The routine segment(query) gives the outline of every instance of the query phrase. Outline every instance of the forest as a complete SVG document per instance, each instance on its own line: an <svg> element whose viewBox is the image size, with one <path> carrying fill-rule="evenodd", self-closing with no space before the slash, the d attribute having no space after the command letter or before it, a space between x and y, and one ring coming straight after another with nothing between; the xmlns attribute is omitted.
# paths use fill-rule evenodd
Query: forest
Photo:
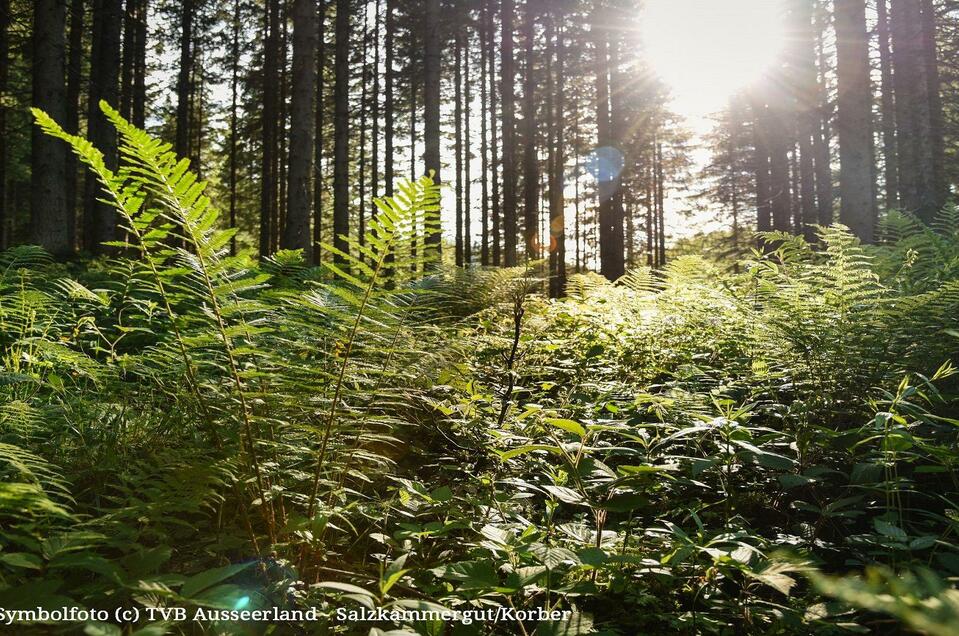
<svg viewBox="0 0 959 636"><path fill-rule="evenodd" d="M458 636L914 634L953 636L959 630L959 1L947 0L0 0L0 633L103 636L340 634Z"/></svg>

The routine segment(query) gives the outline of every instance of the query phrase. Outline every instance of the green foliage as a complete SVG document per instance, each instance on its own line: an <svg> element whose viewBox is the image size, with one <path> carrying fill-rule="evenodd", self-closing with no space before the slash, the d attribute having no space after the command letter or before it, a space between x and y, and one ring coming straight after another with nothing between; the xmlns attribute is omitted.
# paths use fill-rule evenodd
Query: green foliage
<svg viewBox="0 0 959 636"><path fill-rule="evenodd" d="M954 577L959 576L956 379L959 238L952 209L932 231L903 216L888 216L881 246L861 246L841 225L822 229L816 245L783 234L765 237L776 249L752 255L735 274L695 256L676 258L665 271L633 270L615 286L592 274L572 277L564 300L547 300L529 270L444 269L414 232L437 224L439 192L429 179L399 185L396 198L381 201L363 242L347 238L335 264L308 268L298 252L281 252L260 262L225 252L230 238L187 163L103 105L120 136L122 168L108 171L98 150L35 112L42 129L66 141L97 177L127 231L110 259L64 267L33 247L0 253L0 607L44 606L316 609L333 634L396 629L422 634L842 633L865 629L884 634L900 623L931 634L947 633L955 618ZM337 622L336 608L569 611L558 623L507 615L504 622L445 625L427 620L350 625ZM136 627L149 633L245 633L242 626L169 621ZM86 633L120 634L113 625L90 624ZM44 633L49 626L22 626L22 633ZM298 633L299 626L279 625L276 633Z"/></svg>

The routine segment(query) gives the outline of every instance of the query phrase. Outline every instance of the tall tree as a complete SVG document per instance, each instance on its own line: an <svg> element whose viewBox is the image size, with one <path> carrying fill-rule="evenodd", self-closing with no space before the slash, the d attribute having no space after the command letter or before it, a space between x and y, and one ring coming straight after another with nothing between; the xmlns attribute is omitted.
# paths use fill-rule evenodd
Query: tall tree
<svg viewBox="0 0 959 636"><path fill-rule="evenodd" d="M816 177L818 217L818 223L823 226L829 226L833 221L833 178L830 155L831 125L833 106L826 88L826 75L827 71L825 37L827 12L822 4L815 13L815 23L817 62L817 101L819 105L819 115L813 130L813 147Z"/></svg>
<svg viewBox="0 0 959 636"><path fill-rule="evenodd" d="M424 41L424 140L425 144L424 157L426 173L432 173L436 184L442 183L441 172L440 139L441 135L440 124L440 68L441 62L440 49L443 38L440 17L440 0L425 0L424 28L423 33ZM427 228L425 244L434 246L438 251L441 241L441 235L437 228Z"/></svg>
<svg viewBox="0 0 959 636"><path fill-rule="evenodd" d="M73 237L69 234L68 211L65 188L66 146L58 140L44 134L37 126L32 129L31 152L31 226L32 240L57 256L68 256L73 250ZM32 103L59 122L64 122L67 107L64 81L65 53L64 35L66 4L64 0L36 0L33 4L33 79Z"/></svg>
<svg viewBox="0 0 959 636"><path fill-rule="evenodd" d="M238 110L239 86L240 43L241 19L241 0L233 0L233 9L231 29L230 68L230 89L231 95L229 121L228 153L229 189L229 225L231 229L236 228L237 220L237 186L238 164L237 156L239 115ZM231 237L230 248L231 255L237 255L237 243L235 234Z"/></svg>
<svg viewBox="0 0 959 636"><path fill-rule="evenodd" d="M394 43L396 27L395 14L395 0L386 0L385 7L385 33L384 37L385 63L384 122L384 182L386 196L392 196L395 177L394 171L395 151L395 115L394 94L396 79L394 65Z"/></svg>
<svg viewBox="0 0 959 636"><path fill-rule="evenodd" d="M489 119L488 106L488 42L489 32L491 28L490 23L489 3L485 1L482 5L480 25L480 124L481 202L481 231L480 262L482 266L490 265L489 222L489 138L488 123Z"/></svg>
<svg viewBox="0 0 959 636"><path fill-rule="evenodd" d="M550 57L555 59L554 67L549 79L548 95L551 102L548 109L550 135L549 154L549 246L550 296L556 298L562 294L566 283L566 241L564 212L565 208L565 140L564 129L566 124L565 117L565 51L563 21L565 15L561 8L554 8L549 17L549 46L551 50Z"/></svg>
<svg viewBox="0 0 959 636"><path fill-rule="evenodd" d="M464 213L463 184L463 80L462 72L463 56L463 45L462 36L458 29L455 39L454 52L454 129L455 209L455 262L457 266L462 266L464 261L464 236L463 217Z"/></svg>
<svg viewBox="0 0 959 636"><path fill-rule="evenodd" d="M908 211L915 212L926 222L931 222L938 209L935 191L934 176L935 172L931 121L926 62L924 58L922 19L919 0L892 0L890 7L891 31L893 50L893 78L895 93L900 200L902 207Z"/></svg>
<svg viewBox="0 0 959 636"><path fill-rule="evenodd" d="M515 101L514 84L515 80L513 18L515 9L513 0L502 0L500 16L501 22L501 86L500 97L502 113L502 179L503 183L502 216L503 245L502 250L502 264L507 267L516 266L517 208L517 182L515 128Z"/></svg>
<svg viewBox="0 0 959 636"><path fill-rule="evenodd" d="M132 107L134 87L134 71L136 52L136 22L139 0L125 0L123 11L123 38L121 54L120 89L120 101L119 108L121 115L128 119L132 119Z"/></svg>
<svg viewBox="0 0 959 636"><path fill-rule="evenodd" d="M313 106L315 74L316 25L316 9L314 0L293 0L292 14L293 28L293 49L292 64L290 142L289 147L288 202L281 244L285 249L301 249L307 262L312 262L310 221L311 217L311 202L310 181L314 135Z"/></svg>
<svg viewBox="0 0 959 636"><path fill-rule="evenodd" d="M501 238L501 216L502 210L500 192L500 158L497 122L501 120L497 117L496 68L494 52L495 26L495 0L487 0L487 6L489 10L489 27L487 33L487 49L489 76L489 114L491 170L491 193L492 197L490 231L491 253L491 264L496 265L502 265ZM505 126L505 113L503 119Z"/></svg>
<svg viewBox="0 0 959 636"><path fill-rule="evenodd" d="M615 200L621 163L617 166L618 151L613 148L613 135L610 111L610 74L608 9L601 0L594 9L592 30L594 39L595 88L595 113L597 137L597 148L594 157L597 181L600 270L605 277L612 281L622 276L625 270L624 256L622 248L622 217L615 214Z"/></svg>
<svg viewBox="0 0 959 636"><path fill-rule="evenodd" d="M326 79L325 75L327 54L326 41L326 26L327 10L329 5L327 0L319 0L317 8L318 13L317 22L316 98L315 107L315 131L313 197L313 264L320 264L322 252L322 219L324 180L325 119L326 109L325 89Z"/></svg>
<svg viewBox="0 0 959 636"><path fill-rule="evenodd" d="M523 164L524 194L524 227L525 256L527 260L537 258L539 249L537 214L539 202L539 191L540 183L537 142L536 82L535 28L538 12L537 0L526 0L525 17L523 24L524 47L523 126L524 147Z"/></svg>
<svg viewBox="0 0 959 636"><path fill-rule="evenodd" d="M175 151L179 157L191 157L190 104L192 95L191 86L191 74L194 70L193 49L193 27L195 15L194 0L185 0L181 3L180 12L180 20L179 63L176 90L177 97L176 110L176 120Z"/></svg>
<svg viewBox="0 0 959 636"><path fill-rule="evenodd" d="M941 94L941 83L938 56L936 6L934 0L920 0L921 7L922 58L926 83L927 107L929 111L929 141L932 167L930 204L937 212L945 205L948 192L945 175L944 115Z"/></svg>
<svg viewBox="0 0 959 636"><path fill-rule="evenodd" d="M817 77L815 55L815 35L813 29L813 5L805 0L795 0L792 4L792 28L794 32L794 53L791 57L794 63L795 93L795 104L797 119L796 129L799 151L799 187L796 192L800 199L799 214L797 218L796 231L801 232L811 241L814 237L811 231L812 224L816 223L818 212L816 199L814 133L819 124L819 113Z"/></svg>
<svg viewBox="0 0 959 636"><path fill-rule="evenodd" d="M146 110L146 78L147 72L146 57L148 28L147 24L148 0L138 0L136 4L136 15L134 28L135 42L133 73L132 123L140 128L145 128ZM81 5L84 0L77 0Z"/></svg>
<svg viewBox="0 0 959 636"><path fill-rule="evenodd" d="M350 66L349 54L350 50L350 0L336 0L334 67L334 163L333 192L334 202L333 217L334 247L345 254L349 249L346 238L349 234L349 147L350 124L349 101ZM341 264L344 259L337 254L334 259Z"/></svg>
<svg viewBox="0 0 959 636"><path fill-rule="evenodd" d="M465 47L465 55L463 65L464 99L463 109L465 146L464 150L463 195L465 200L463 224L464 228L463 257L464 263L469 264L472 260L472 237L471 214L472 205L471 190L472 179L471 174L472 142L470 125L472 120L471 111L472 96L471 89L472 85L470 73L471 47L471 37L467 31Z"/></svg>
<svg viewBox="0 0 959 636"><path fill-rule="evenodd" d="M111 169L117 169L117 141L116 132L101 111L99 105L101 99L112 105L117 105L120 57L121 0L93 0L93 42L91 52L90 77L88 96L87 139L103 152L106 166ZM99 185L94 177L88 172L85 186L84 227L84 247L94 255L111 251L103 243L115 240L116 234L116 213L113 207L99 201Z"/></svg>
<svg viewBox="0 0 959 636"><path fill-rule="evenodd" d="M79 134L80 113L81 105L80 100L83 62L85 58L85 50L83 44L85 0L73 0L70 4L69 40L69 55L67 65L66 105L65 126L66 130L74 134ZM68 233L75 242L76 227L77 185L78 176L76 156L71 152L66 152L65 191L67 210ZM4 132L0 130L0 138Z"/></svg>
<svg viewBox="0 0 959 636"><path fill-rule="evenodd" d="M8 164L7 137L7 98L9 75L9 34L11 18L10 7L10 0L0 0L0 97L4 97L0 101L0 249L5 249L8 243L7 168Z"/></svg>
<svg viewBox="0 0 959 636"><path fill-rule="evenodd" d="M259 254L266 257L271 251L272 245L273 223L277 210L277 157L279 76L280 0L266 0L264 15L265 28L261 128L260 198L259 225Z"/></svg>
<svg viewBox="0 0 959 636"><path fill-rule="evenodd" d="M896 146L896 131L893 76L890 43L890 35L887 0L876 0L877 8L877 36L880 62L881 84L881 105L880 109L882 133L882 144L884 168L883 172L884 178L885 204L887 208L896 208L898 204L898 168Z"/></svg>
<svg viewBox="0 0 959 636"><path fill-rule="evenodd" d="M837 123L840 152L840 187L841 207L840 218L864 243L873 241L876 209L873 173L872 99L868 39L865 14L865 0L834 0L837 59L838 111Z"/></svg>

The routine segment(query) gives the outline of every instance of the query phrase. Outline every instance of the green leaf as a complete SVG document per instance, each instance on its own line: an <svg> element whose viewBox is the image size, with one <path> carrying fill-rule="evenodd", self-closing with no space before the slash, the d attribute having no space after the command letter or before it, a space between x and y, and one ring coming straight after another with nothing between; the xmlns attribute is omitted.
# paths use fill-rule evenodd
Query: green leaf
<svg viewBox="0 0 959 636"><path fill-rule="evenodd" d="M180 591L180 595L187 598L191 598L196 594L220 582L225 580L246 569L252 566L254 562L245 562L247 563L234 564L208 570L193 576L185 581Z"/></svg>
<svg viewBox="0 0 959 636"><path fill-rule="evenodd" d="M43 562L39 556L32 554L20 552L14 553L4 553L0 554L0 562L4 563L10 566L14 567L39 570L43 568Z"/></svg>
<svg viewBox="0 0 959 636"><path fill-rule="evenodd" d="M381 596L385 596L389 591L406 573L410 571L409 569L403 569L392 572L389 572L385 578L381 580L379 585L381 594Z"/></svg>
<svg viewBox="0 0 959 636"><path fill-rule="evenodd" d="M572 420L559 418L548 418L544 421L550 425L571 433L582 439L586 436L587 432L585 428L580 424Z"/></svg>
<svg viewBox="0 0 959 636"><path fill-rule="evenodd" d="M873 521L876 531L882 535L900 542L904 542L908 541L908 536L906 532L899 527L877 518Z"/></svg>
<svg viewBox="0 0 959 636"><path fill-rule="evenodd" d="M522 446L506 451L497 451L500 457L503 461L536 451L545 451L561 455L562 451L559 447L552 445L532 444Z"/></svg>
<svg viewBox="0 0 959 636"><path fill-rule="evenodd" d="M375 598L375 594L363 588L352 584L334 581L327 581L314 584L310 587L325 589L328 589Z"/></svg>
<svg viewBox="0 0 959 636"><path fill-rule="evenodd" d="M564 503L573 504L586 504L586 502L580 493L572 489L565 487L548 485L543 487L543 489Z"/></svg>

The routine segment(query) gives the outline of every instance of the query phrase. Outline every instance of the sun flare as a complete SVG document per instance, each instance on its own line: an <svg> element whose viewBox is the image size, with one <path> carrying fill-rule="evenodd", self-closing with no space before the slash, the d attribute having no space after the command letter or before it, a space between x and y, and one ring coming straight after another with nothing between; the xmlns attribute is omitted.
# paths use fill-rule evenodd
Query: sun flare
<svg viewBox="0 0 959 636"><path fill-rule="evenodd" d="M783 34L781 0L647 0L642 19L645 54L653 70L671 89L677 110L684 115L703 115L722 108L729 97L758 79L781 49Z"/></svg>

